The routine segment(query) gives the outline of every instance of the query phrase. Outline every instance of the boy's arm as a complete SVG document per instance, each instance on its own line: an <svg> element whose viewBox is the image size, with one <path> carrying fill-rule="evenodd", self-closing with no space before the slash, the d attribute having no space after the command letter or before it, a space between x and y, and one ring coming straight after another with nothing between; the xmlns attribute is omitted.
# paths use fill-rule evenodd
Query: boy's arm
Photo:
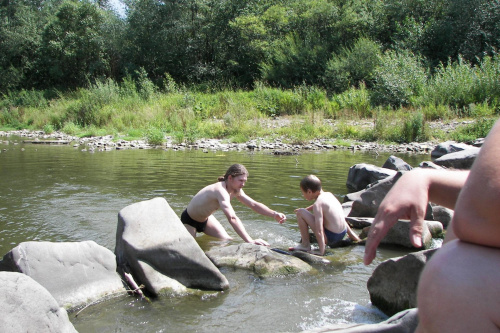
<svg viewBox="0 0 500 333"><path fill-rule="evenodd" d="M282 223L286 221L286 215L282 213L272 210L266 205L256 201L244 193L244 191L240 189L240 195L236 197L239 201L256 212L262 215L267 216L274 218L277 222Z"/></svg>
<svg viewBox="0 0 500 333"><path fill-rule="evenodd" d="M313 209L313 213L315 221L316 230L315 231L315 236L316 236L319 248L319 252L320 256L325 254L326 246L324 230L323 223L323 211L321 207L317 201L316 203L312 205Z"/></svg>

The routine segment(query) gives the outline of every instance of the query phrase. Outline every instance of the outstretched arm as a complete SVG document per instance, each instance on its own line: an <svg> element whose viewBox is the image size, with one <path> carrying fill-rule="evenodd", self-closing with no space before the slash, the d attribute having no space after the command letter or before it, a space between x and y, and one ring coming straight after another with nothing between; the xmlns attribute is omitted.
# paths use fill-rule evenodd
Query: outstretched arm
<svg viewBox="0 0 500 333"><path fill-rule="evenodd" d="M376 255L376 249L383 238L391 227L400 219L410 219L410 237L414 246L418 247L422 246L421 239L424 223L425 212L429 201L449 208L454 209L457 198L469 174L469 171L451 171L445 170L423 169L418 168L404 174L396 183L386 196L379 207L366 241L364 261L365 264L370 264Z"/></svg>
<svg viewBox="0 0 500 333"><path fill-rule="evenodd" d="M256 212L262 215L271 217L281 224L286 221L286 215L282 213L272 210L264 204L256 201L244 193L243 190L240 190L240 195L237 197L239 201Z"/></svg>
<svg viewBox="0 0 500 333"><path fill-rule="evenodd" d="M458 199L452 223L453 229L457 237L461 240L475 244L493 247L500 248L500 168L497 166L500 159L500 121L497 121L487 137L471 169L470 175Z"/></svg>
<svg viewBox="0 0 500 333"><path fill-rule="evenodd" d="M221 209L226 216L228 221L236 232L245 242L259 245L263 245L268 246L269 244L264 241L259 239L255 240L248 234L242 222L236 215L232 206L230 202L230 195L222 195L219 199L219 204Z"/></svg>

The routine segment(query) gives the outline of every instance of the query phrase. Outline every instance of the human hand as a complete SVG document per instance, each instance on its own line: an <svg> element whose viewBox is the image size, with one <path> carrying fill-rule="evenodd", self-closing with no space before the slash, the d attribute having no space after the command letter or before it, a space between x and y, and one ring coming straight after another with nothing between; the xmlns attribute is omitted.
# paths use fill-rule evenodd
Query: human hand
<svg viewBox="0 0 500 333"><path fill-rule="evenodd" d="M286 220L286 215L282 213L275 212L273 216L275 220L281 224L283 224Z"/></svg>
<svg viewBox="0 0 500 333"><path fill-rule="evenodd" d="M256 245L269 246L271 245L267 242L261 239L255 239L250 242L251 243Z"/></svg>
<svg viewBox="0 0 500 333"><path fill-rule="evenodd" d="M376 255L376 250L379 244L391 227L395 225L399 219L410 219L410 237L412 244L416 247L422 247L422 233L424 225L424 221L428 200L429 183L424 174L420 172L408 172L403 175L394 185L388 193L380 205L369 232L366 240L364 260L365 265L371 264Z"/></svg>

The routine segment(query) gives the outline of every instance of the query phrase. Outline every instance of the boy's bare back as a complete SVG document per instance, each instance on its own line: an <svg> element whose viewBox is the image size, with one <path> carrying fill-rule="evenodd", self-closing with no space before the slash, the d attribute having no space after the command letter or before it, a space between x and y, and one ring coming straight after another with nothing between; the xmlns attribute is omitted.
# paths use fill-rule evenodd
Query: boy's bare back
<svg viewBox="0 0 500 333"><path fill-rule="evenodd" d="M342 206L336 197L330 192L322 192L318 197L313 206L313 211L315 215L317 209L322 211L323 219L323 226L329 230L335 233L339 233L343 232L346 228L346 224Z"/></svg>

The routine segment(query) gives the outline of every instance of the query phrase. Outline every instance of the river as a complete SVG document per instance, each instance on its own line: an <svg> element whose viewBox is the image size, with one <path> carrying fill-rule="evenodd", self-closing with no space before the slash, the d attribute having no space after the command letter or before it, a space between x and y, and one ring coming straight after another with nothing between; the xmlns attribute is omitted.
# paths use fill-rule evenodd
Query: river
<svg viewBox="0 0 500 333"><path fill-rule="evenodd" d="M341 202L347 192L346 181L349 167L358 163L368 163L381 166L390 154L363 153L348 151L312 151L290 156L274 155L269 151L222 151L139 149L87 152L69 145L24 144L21 139L0 139L0 256L4 255L21 242L29 241L74 242L92 240L114 252L118 211L133 203L162 196L179 215L194 194L204 186L213 182L233 163L245 164L250 174L244 190L249 196L287 215L287 222L281 225L269 218L257 214L237 202L232 205L252 237L266 239L273 247L286 248L295 244L300 238L293 209L310 205L301 195L298 181L307 174L316 174L322 181L324 190L333 192ZM375 323L387 318L371 304L366 283L376 265L385 259L406 254L404 250L380 248L374 264L365 267L362 262L364 246L352 246L338 249L329 249L332 265L318 268L318 274L261 279L244 270L220 269L230 282L230 290L207 296L165 297L148 302L132 296L122 295L88 307L79 314L69 313L70 320L79 332L245 332L297 332L336 323ZM424 160L430 160L430 155L397 155L414 167ZM219 242L207 236L198 236L197 241L205 251ZM216 214L236 243L241 241L224 217Z"/></svg>

